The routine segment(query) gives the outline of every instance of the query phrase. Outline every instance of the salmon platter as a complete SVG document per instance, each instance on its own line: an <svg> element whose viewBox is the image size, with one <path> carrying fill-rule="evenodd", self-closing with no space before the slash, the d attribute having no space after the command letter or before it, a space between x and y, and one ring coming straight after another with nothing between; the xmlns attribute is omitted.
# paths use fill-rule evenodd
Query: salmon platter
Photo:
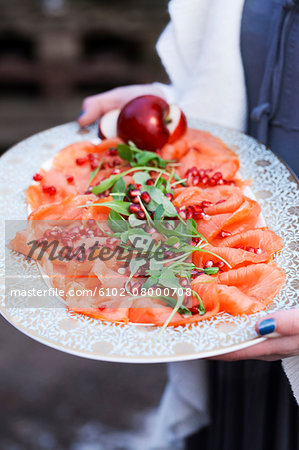
<svg viewBox="0 0 299 450"><path fill-rule="evenodd" d="M8 181L1 191L1 198L11 199L10 213L6 215L5 270L6 298L1 305L1 312L17 328L39 341L58 349L90 358L115 361L148 362L191 359L215 355L252 345L263 340L256 335L254 325L259 318L272 311L297 306L296 286L292 275L296 269L291 246L298 221L294 204L299 187L287 168L271 152L253 139L238 132L188 119L188 124L179 135L157 148L142 146L133 139L126 139L119 135L99 138L95 126L81 131L76 124L68 124L39 134L16 146L1 159L2 165L14 166L14 183ZM280 212L282 189L295 194L288 196L287 212ZM277 170L283 182L277 183ZM16 184L19 173L21 182Z"/></svg>

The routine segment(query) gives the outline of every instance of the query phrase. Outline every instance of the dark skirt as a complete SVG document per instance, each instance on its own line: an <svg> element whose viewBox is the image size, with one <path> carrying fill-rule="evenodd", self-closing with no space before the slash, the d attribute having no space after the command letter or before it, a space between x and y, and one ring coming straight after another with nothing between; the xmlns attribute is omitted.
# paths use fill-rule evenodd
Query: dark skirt
<svg viewBox="0 0 299 450"><path fill-rule="evenodd" d="M187 450L286 450L299 450L299 408L292 394L290 386L280 362L242 361L238 362L210 362L210 397L211 421L210 425L187 439Z"/></svg>

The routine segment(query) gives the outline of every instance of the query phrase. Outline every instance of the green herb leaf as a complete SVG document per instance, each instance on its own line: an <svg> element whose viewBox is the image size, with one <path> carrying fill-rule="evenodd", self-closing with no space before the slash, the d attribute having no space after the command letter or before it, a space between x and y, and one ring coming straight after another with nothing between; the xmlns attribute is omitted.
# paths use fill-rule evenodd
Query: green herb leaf
<svg viewBox="0 0 299 450"><path fill-rule="evenodd" d="M148 172L136 172L133 176L134 182L137 184L145 185L147 180L149 180L151 178Z"/></svg>
<svg viewBox="0 0 299 450"><path fill-rule="evenodd" d="M118 233L121 233L128 230L128 224L126 220L117 212L113 210L111 210L108 217L108 225L111 230Z"/></svg>
<svg viewBox="0 0 299 450"><path fill-rule="evenodd" d="M122 144L118 144L118 153L120 157L126 161L130 162L132 167L141 166L148 165L146 164L153 163L156 167L165 168L169 162L174 162L171 160L165 160L158 156L156 153L148 151L138 149L133 142L129 142L129 145Z"/></svg>
<svg viewBox="0 0 299 450"><path fill-rule="evenodd" d="M174 298L166 296L161 296L156 298L163 300L166 303L174 309L177 303L177 300ZM191 316L192 314L190 310L186 307L183 305L178 309L178 313L182 315L184 315Z"/></svg>
<svg viewBox="0 0 299 450"><path fill-rule="evenodd" d="M154 216L155 221L160 221L164 213L164 206L161 204L160 204L155 211Z"/></svg>
<svg viewBox="0 0 299 450"><path fill-rule="evenodd" d="M212 275L216 274L219 270L219 268L217 267L210 267L212 268L208 268L204 269L204 273L208 275Z"/></svg>
<svg viewBox="0 0 299 450"><path fill-rule="evenodd" d="M115 184L118 179L122 178L122 174L120 173L121 174L112 175L108 178L104 180L102 180L100 184L91 188L91 190L93 194L97 195L109 189Z"/></svg>
<svg viewBox="0 0 299 450"><path fill-rule="evenodd" d="M114 196L114 200L123 200L125 193L126 184L123 178L119 178L113 186L111 192L114 193L118 193L121 195L117 196Z"/></svg>
<svg viewBox="0 0 299 450"><path fill-rule="evenodd" d="M128 210L130 204L129 202L125 202L118 200L120 201L115 201L98 203L94 203L86 206L104 206L109 208L121 214L129 216L129 214L130 214Z"/></svg>

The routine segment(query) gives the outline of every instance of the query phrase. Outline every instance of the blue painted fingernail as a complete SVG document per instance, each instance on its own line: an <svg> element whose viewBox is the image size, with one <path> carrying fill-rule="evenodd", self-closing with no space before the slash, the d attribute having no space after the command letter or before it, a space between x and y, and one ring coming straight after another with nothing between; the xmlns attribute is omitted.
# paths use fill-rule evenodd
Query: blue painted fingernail
<svg viewBox="0 0 299 450"><path fill-rule="evenodd" d="M275 319L271 318L269 318L261 321L258 326L259 333L261 336L269 334L275 331L276 323Z"/></svg>
<svg viewBox="0 0 299 450"><path fill-rule="evenodd" d="M82 110L78 117L78 119L84 115L86 113L84 112L86 111Z"/></svg>

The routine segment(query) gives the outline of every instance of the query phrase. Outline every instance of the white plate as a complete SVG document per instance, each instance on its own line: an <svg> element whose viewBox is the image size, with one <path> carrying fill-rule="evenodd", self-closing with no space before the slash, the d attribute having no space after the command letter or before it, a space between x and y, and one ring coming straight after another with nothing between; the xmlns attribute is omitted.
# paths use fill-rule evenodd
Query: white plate
<svg viewBox="0 0 299 450"><path fill-rule="evenodd" d="M299 192L297 182L283 163L268 149L251 138L236 131L206 123L189 120L189 126L207 130L223 139L239 155L242 177L253 179L252 192L259 202L268 226L283 238L285 245L283 252L277 257L277 263L286 271L287 281L279 296L273 301L267 311L249 316L232 317L227 314L220 314L213 318L187 327L168 328L158 341L159 328L136 326L134 324L122 325L96 320L68 312L57 298L45 298L43 306L31 297L16 298L13 304L5 300L5 276L4 272L5 260L4 232L1 236L1 283L2 294L0 305L1 313L11 324L30 337L51 347L79 356L106 361L146 363L175 361L201 358L225 353L253 345L263 340L257 336L254 327L256 320L271 311L298 306L298 283L297 274L299 257L297 246L299 222L298 217ZM7 175L0 179L0 189L1 213L4 225L5 220L26 220L27 212L25 197L25 190L32 180L32 174L38 171L41 165L63 147L76 141L97 139L95 126L84 132L80 131L75 123L70 123L37 134L15 146L0 159L0 170ZM6 250L6 265L7 273L14 273L16 288L33 287L46 288L35 263L25 264L23 256L14 254ZM7 230L13 234L11 223Z"/></svg>

